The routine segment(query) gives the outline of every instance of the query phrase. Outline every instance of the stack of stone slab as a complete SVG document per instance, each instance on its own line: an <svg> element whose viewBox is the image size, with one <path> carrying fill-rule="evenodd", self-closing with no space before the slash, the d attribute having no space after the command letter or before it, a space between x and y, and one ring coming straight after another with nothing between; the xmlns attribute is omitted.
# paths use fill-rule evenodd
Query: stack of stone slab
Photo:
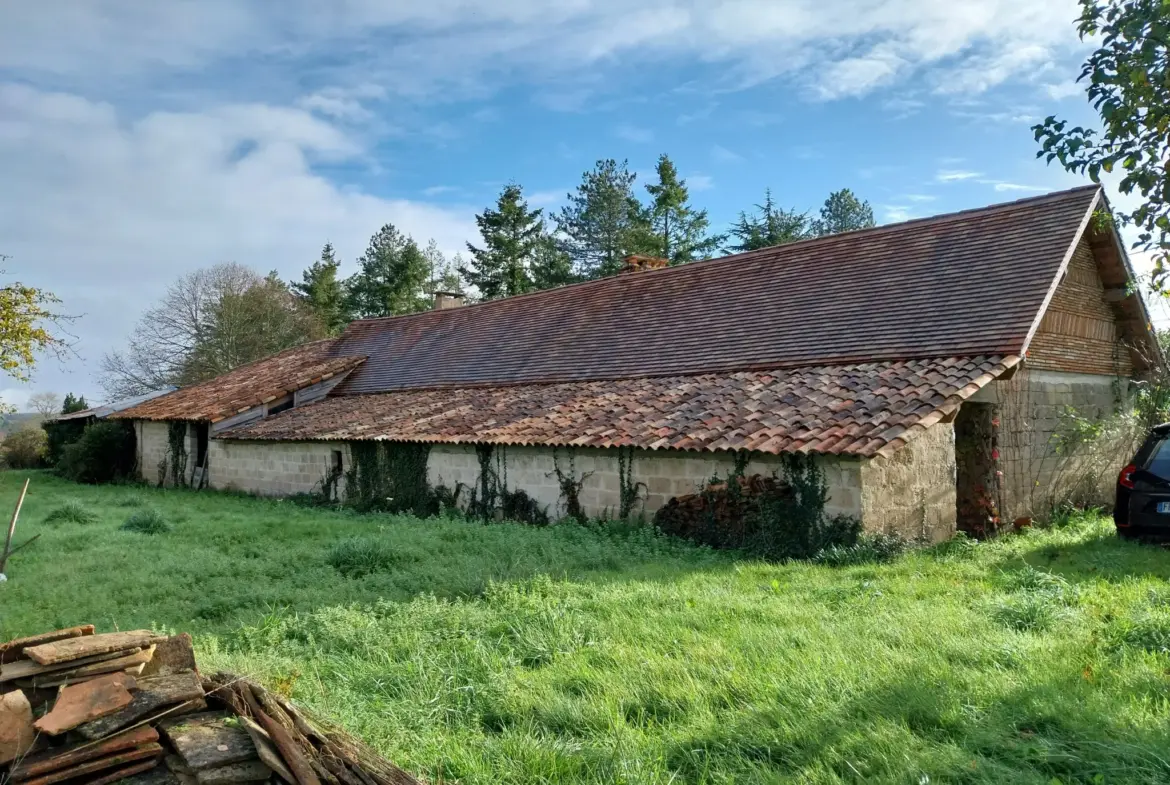
<svg viewBox="0 0 1170 785"><path fill-rule="evenodd" d="M299 785L418 785L415 779L340 732L322 732L287 701L246 680L225 673L204 678L197 670L190 635L160 636L148 630L97 634L91 624L0 644L0 783L19 785L69 785L119 783L130 785L219 785L223 783L275 782Z"/></svg>

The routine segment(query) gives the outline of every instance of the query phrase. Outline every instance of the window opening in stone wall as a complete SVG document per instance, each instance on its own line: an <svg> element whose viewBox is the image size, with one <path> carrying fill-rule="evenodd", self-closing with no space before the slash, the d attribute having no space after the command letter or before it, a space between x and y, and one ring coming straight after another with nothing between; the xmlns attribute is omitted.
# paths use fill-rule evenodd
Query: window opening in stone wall
<svg viewBox="0 0 1170 785"><path fill-rule="evenodd" d="M333 450L331 453L331 471L339 476L344 472L343 461L343 455L341 450Z"/></svg>

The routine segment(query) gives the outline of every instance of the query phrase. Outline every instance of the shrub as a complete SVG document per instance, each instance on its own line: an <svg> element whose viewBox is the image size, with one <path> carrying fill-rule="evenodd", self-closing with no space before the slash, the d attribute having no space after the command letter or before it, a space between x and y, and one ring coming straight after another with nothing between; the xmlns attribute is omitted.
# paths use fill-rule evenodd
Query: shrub
<svg viewBox="0 0 1170 785"><path fill-rule="evenodd" d="M814 562L830 566L837 567L886 562L891 561L906 552L911 545L905 540L895 535L879 534L863 534L854 545L832 545L823 549L812 558Z"/></svg>
<svg viewBox="0 0 1170 785"><path fill-rule="evenodd" d="M92 524L99 518L96 514L79 502L73 500L65 503L52 510L44 519L45 524L62 524L66 523L81 524Z"/></svg>
<svg viewBox="0 0 1170 785"><path fill-rule="evenodd" d="M0 446L0 453L6 466L13 469L29 469L43 467L47 452L47 435L40 425L22 428L7 435Z"/></svg>
<svg viewBox="0 0 1170 785"><path fill-rule="evenodd" d="M84 433L86 426L86 421L80 420L48 421L42 424L47 437L47 444L46 463L50 466L56 466L63 455L65 447L77 441Z"/></svg>
<svg viewBox="0 0 1170 785"><path fill-rule="evenodd" d="M547 506L543 508L523 490L503 491L501 498L501 512L504 520L518 522L536 526L547 526L550 522Z"/></svg>
<svg viewBox="0 0 1170 785"><path fill-rule="evenodd" d="M133 477L136 461L136 441L132 424L128 422L107 420L96 422L89 426L77 441L64 447L56 468L59 475L76 482L92 484L108 483Z"/></svg>
<svg viewBox="0 0 1170 785"><path fill-rule="evenodd" d="M171 527L159 511L152 508L137 510L127 518L120 528L123 530L152 535L170 531Z"/></svg>
<svg viewBox="0 0 1170 785"><path fill-rule="evenodd" d="M331 545L326 556L326 562L347 577L360 577L387 569L403 561L403 557L384 540L370 537L351 537Z"/></svg>

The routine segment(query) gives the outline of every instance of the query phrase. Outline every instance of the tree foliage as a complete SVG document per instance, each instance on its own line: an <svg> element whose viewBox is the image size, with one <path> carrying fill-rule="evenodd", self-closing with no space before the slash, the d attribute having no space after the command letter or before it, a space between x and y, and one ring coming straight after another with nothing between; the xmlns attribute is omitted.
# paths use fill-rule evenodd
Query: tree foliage
<svg viewBox="0 0 1170 785"><path fill-rule="evenodd" d="M1154 252L1154 284L1164 289L1170 252L1170 130L1170 5L1162 0L1082 0L1078 28L1081 38L1098 37L1100 44L1084 64L1078 81L1087 83L1088 100L1101 117L1101 130L1068 125L1067 121L1051 116L1033 128L1037 142L1042 144L1037 156L1058 162L1068 170L1099 182L1102 173L1123 172L1118 188L1123 194L1139 194L1142 202L1132 210L1116 215L1123 223L1133 225L1138 231L1136 248Z"/></svg>
<svg viewBox="0 0 1170 785"><path fill-rule="evenodd" d="M61 410L61 414L68 414L83 411L89 408L84 396L76 397L71 391L64 398Z"/></svg>
<svg viewBox="0 0 1170 785"><path fill-rule="evenodd" d="M627 161L617 162L614 158L597 161L593 170L585 172L575 192L568 194L568 202L555 218L556 228L563 240L562 244L577 274L586 279L608 276L619 272L626 257L643 249L649 228L649 215L632 190L637 175L629 170Z"/></svg>
<svg viewBox="0 0 1170 785"><path fill-rule="evenodd" d="M371 237L365 253L358 259L359 271L346 281L348 310L354 317L369 318L413 313L428 309L429 305L424 290L430 276L430 266L423 252L412 238L403 234L391 224L387 224Z"/></svg>
<svg viewBox="0 0 1170 785"><path fill-rule="evenodd" d="M31 394L27 405L29 410L39 415L41 419L46 419L54 416L59 413L63 405L62 399L57 393L43 391Z"/></svg>
<svg viewBox="0 0 1170 785"><path fill-rule="evenodd" d="M273 275L264 278L243 265L228 262L182 276L168 288L161 301L144 313L133 329L127 350L110 352L102 359L100 383L111 399L129 397L175 385L190 384L321 336L324 329L282 282Z"/></svg>
<svg viewBox="0 0 1170 785"><path fill-rule="evenodd" d="M722 235L708 235L709 221L706 210L697 210L691 206L686 181L680 178L673 162L663 153L656 164L657 182L648 184L646 188L652 199L649 211L649 231L640 250L669 260L672 265L710 257L719 247L723 239Z"/></svg>
<svg viewBox="0 0 1170 785"><path fill-rule="evenodd" d="M531 266L545 233L541 209L530 210L519 185L511 183L502 190L495 209L489 208L475 217L483 242L482 247L466 244L472 259L458 270L468 284L477 288L484 300L518 295L533 289Z"/></svg>
<svg viewBox="0 0 1170 785"><path fill-rule="evenodd" d="M227 292L210 309L210 320L202 337L185 363L179 383L185 385L215 377L242 365L324 336L325 330L310 308L297 299L274 271L273 272L239 292Z"/></svg>
<svg viewBox="0 0 1170 785"><path fill-rule="evenodd" d="M571 255L550 235L544 234L533 250L531 272L534 290L544 290L577 282L582 279L575 271Z"/></svg>
<svg viewBox="0 0 1170 785"><path fill-rule="evenodd" d="M755 210L751 213L741 212L738 219L729 231L729 236L737 241L726 248L727 252L745 252L780 245L810 237L812 227L808 214L776 207L770 189L766 189L764 203L755 205Z"/></svg>
<svg viewBox="0 0 1170 785"><path fill-rule="evenodd" d="M422 252L428 267L428 282L425 289L426 296L433 302L433 295L438 292L456 293L461 292L463 287L458 268L464 264L462 257L457 253L453 259L448 259L432 238Z"/></svg>
<svg viewBox="0 0 1170 785"><path fill-rule="evenodd" d="M337 335L344 329L349 320L346 305L345 289L338 275L340 263L335 257L333 246L327 242L321 252L320 259L312 263L302 274L302 281L290 283L290 288L295 294L316 317L329 335Z"/></svg>
<svg viewBox="0 0 1170 785"><path fill-rule="evenodd" d="M820 211L820 217L813 222L812 230L815 235L824 236L874 227L876 225L872 208L868 201L860 200L850 189L846 188L830 194Z"/></svg>
<svg viewBox="0 0 1170 785"><path fill-rule="evenodd" d="M35 366L38 353L50 352L61 358L69 350L66 341L51 330L53 326L59 326L64 317L54 309L61 301L45 290L15 282L0 288L0 370L20 381L28 381ZM6 256L0 255L0 261L6 260Z"/></svg>

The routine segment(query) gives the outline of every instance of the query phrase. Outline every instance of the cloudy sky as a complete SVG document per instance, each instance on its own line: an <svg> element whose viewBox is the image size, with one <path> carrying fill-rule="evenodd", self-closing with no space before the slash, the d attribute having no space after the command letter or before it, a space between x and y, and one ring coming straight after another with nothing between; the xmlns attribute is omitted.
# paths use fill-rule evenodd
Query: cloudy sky
<svg viewBox="0 0 1170 785"><path fill-rule="evenodd" d="M766 186L786 205L812 209L833 189L850 187L872 202L882 223L1003 201L1077 184L1076 179L1035 159L1030 125L1049 113L1090 121L1083 91L1073 82L1087 50L1075 33L1076 0L612 0L170 0L46 0L37 4L0 0L0 246L11 278L54 291L77 320L77 360L43 362L32 385L0 391L19 405L30 390L72 391L101 399L94 377L103 351L123 344L136 317L179 274L227 260L294 278L331 240L350 273L370 234L385 222L454 252L473 236L473 218L509 179L521 183L533 202L552 209L600 157L626 158L643 173L663 151L672 156L718 227L760 199Z"/></svg>

